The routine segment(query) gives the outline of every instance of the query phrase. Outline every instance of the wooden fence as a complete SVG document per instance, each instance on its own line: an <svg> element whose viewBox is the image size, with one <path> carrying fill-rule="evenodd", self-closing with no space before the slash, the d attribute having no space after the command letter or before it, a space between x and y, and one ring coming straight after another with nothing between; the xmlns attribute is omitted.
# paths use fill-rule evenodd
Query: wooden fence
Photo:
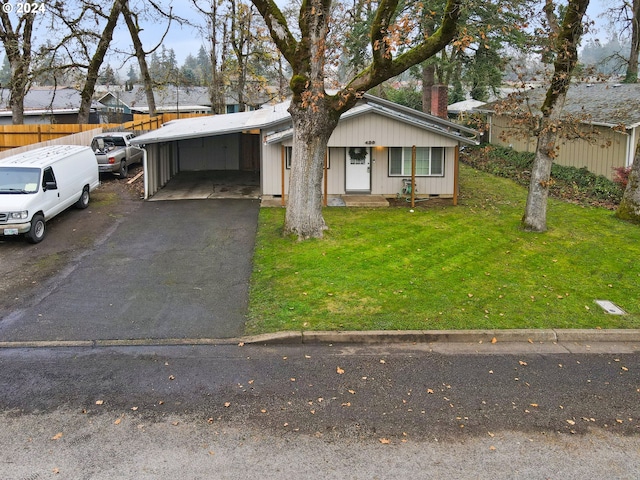
<svg viewBox="0 0 640 480"><path fill-rule="evenodd" d="M36 144L48 145L51 141L65 138L65 141L54 143L63 143L89 145L92 137L96 132L126 130L147 131L157 129L164 123L178 118L177 114L164 113L151 118L146 115L135 115L133 121L120 124L115 123L109 124L37 124L15 125L0 125L0 152ZM203 114L180 114L179 119L203 116ZM80 135L87 132L89 135ZM16 150L11 154L20 152ZM75 143L80 141L84 143Z"/></svg>

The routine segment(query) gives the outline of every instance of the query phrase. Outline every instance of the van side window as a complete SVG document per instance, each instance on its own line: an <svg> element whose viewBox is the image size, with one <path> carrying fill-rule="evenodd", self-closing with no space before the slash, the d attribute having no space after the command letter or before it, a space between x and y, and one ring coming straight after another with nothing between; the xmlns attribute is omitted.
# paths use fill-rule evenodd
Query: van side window
<svg viewBox="0 0 640 480"><path fill-rule="evenodd" d="M55 176L51 167L47 167L44 171L43 176L43 188L46 187L46 184L51 182L55 184L56 183Z"/></svg>

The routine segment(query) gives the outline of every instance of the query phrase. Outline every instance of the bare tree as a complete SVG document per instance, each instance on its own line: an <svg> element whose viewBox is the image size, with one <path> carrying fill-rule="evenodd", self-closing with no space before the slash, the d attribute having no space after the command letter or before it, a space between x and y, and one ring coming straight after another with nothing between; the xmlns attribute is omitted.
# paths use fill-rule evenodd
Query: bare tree
<svg viewBox="0 0 640 480"><path fill-rule="evenodd" d="M405 24L412 23L410 18L398 16L399 0L381 0L378 4L369 34L369 43L372 53L372 61L358 73L336 94L328 94L325 89L325 81L328 52L326 41L329 31L331 8L331 0L309 0L302 3L299 14L300 40L295 37L284 16L274 0L252 0L268 26L272 38L292 68L293 74L290 85L293 94L289 110L293 123L293 152L284 233L296 235L300 239L322 236L326 226L322 213L322 181L324 160L328 141L342 114L354 106L363 93L434 55L448 44L456 35L462 0L448 0L440 26L431 36L397 56L396 35L405 31Z"/></svg>
<svg viewBox="0 0 640 480"><path fill-rule="evenodd" d="M81 93L81 103L78 115L78 124L85 124L89 122L90 111L96 84L99 72L112 39L115 28L122 9L122 5L121 0L115 0L108 16L106 24L101 34L95 51L90 60L87 70L87 75L85 83Z"/></svg>
<svg viewBox="0 0 640 480"><path fill-rule="evenodd" d="M569 0L560 25L555 13L555 6L552 0L547 0L544 9L550 27L553 33L553 51L555 55L553 76L544 101L541 108L542 114L528 196L522 223L525 230L540 232L547 230L546 216L551 169L556 151L556 143L558 136L558 128L563 107L573 71L578 59L577 48L584 29L583 20L589 0Z"/></svg>
<svg viewBox="0 0 640 480"><path fill-rule="evenodd" d="M10 105L12 112L12 121L14 125L24 123L24 99L30 83L30 70L32 59L32 38L34 21L36 13L26 12L21 14L18 18L17 25L13 26L9 13L11 8L5 8L5 4L12 7L12 3L6 0L2 0L0 11L0 40L3 44L11 69L11 78L9 86L10 92Z"/></svg>

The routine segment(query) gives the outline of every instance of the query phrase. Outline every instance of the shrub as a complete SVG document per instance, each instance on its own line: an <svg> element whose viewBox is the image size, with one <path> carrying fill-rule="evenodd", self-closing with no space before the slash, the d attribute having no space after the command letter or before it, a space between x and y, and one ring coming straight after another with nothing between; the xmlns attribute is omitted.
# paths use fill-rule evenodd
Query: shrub
<svg viewBox="0 0 640 480"><path fill-rule="evenodd" d="M618 167L614 168L613 167L614 175L613 181L620 186L622 190L626 189L626 188L631 170L631 167Z"/></svg>

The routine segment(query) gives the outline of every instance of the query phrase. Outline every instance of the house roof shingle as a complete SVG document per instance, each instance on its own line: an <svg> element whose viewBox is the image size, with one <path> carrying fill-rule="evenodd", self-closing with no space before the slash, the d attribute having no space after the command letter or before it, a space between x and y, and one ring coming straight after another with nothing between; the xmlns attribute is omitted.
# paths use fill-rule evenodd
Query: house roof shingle
<svg viewBox="0 0 640 480"><path fill-rule="evenodd" d="M571 115L578 118L584 117L584 122L613 127L623 125L627 128L632 128L640 125L640 84L589 83L571 84L567 94L566 101L563 110L564 114ZM525 102L521 102L519 108L510 110L513 113L523 112L530 107L535 114L539 114L542 103L546 94L547 88L540 87L513 94L529 99ZM500 100L477 108L477 111L488 112L494 112L497 105L504 100Z"/></svg>

